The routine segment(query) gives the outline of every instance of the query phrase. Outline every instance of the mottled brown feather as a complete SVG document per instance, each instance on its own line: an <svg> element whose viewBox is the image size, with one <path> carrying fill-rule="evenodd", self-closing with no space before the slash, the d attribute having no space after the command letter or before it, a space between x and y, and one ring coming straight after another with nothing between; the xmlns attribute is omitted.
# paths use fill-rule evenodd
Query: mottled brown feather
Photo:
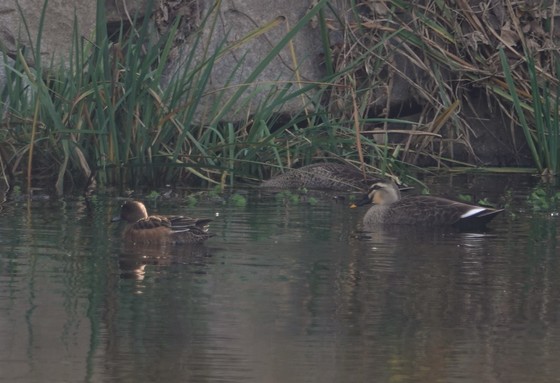
<svg viewBox="0 0 560 383"><path fill-rule="evenodd" d="M262 182L261 187L265 188L288 189L296 189L303 188L321 190L344 191L352 191L365 190L373 183L381 180L381 178L367 174L364 179L364 174L357 168L348 164L336 163L317 163L294 169L290 169L284 173Z"/></svg>
<svg viewBox="0 0 560 383"><path fill-rule="evenodd" d="M167 216L155 215L149 216L145 207L141 202L135 201L126 201L121 207L121 215L117 218L128 222L123 234L123 240L136 243L169 243L180 244L197 243L202 242L212 236L208 231L208 225L211 219L202 219L179 216Z"/></svg>

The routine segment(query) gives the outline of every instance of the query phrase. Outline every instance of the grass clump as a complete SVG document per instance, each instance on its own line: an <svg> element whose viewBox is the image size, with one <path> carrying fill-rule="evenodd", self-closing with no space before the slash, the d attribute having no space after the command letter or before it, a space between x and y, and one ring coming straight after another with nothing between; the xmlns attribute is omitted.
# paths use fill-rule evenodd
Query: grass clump
<svg viewBox="0 0 560 383"><path fill-rule="evenodd" d="M300 196L296 193L288 190L285 190L275 194L275 197L276 201L284 203L299 204L300 200Z"/></svg>
<svg viewBox="0 0 560 383"><path fill-rule="evenodd" d="M192 207L196 206L198 204L198 200L194 195L190 194L185 197L185 202L187 206Z"/></svg>
<svg viewBox="0 0 560 383"><path fill-rule="evenodd" d="M396 1L359 3L341 29L345 39L334 55L333 66L340 71L351 67L337 80L342 86L333 88L331 107L346 115L349 124L356 123L362 133L361 144L364 153L372 153L376 142L380 157L422 166L433 165L443 168L462 166L474 167L491 163L513 166L536 166L538 170L555 174L558 169L558 43L554 28L555 3L516 3L508 1L494 3L489 10L481 3L443 1L406 2Z"/></svg>
<svg viewBox="0 0 560 383"><path fill-rule="evenodd" d="M534 189L528 197L528 202L534 211L556 211L560 206L560 192L548 187L539 186Z"/></svg>
<svg viewBox="0 0 560 383"><path fill-rule="evenodd" d="M245 207L247 204L247 199L243 195L236 193L234 193L229 199L229 200L234 206L239 207Z"/></svg>
<svg viewBox="0 0 560 383"><path fill-rule="evenodd" d="M540 173L544 175L557 175L560 170L560 105L559 101L560 93L560 85L559 81L560 71L560 57L557 52L548 58L550 62L546 63L550 71L544 72L542 65L538 65L534 58L534 53L527 48L521 62L525 64L522 70L514 70L502 48L500 52L500 58L509 93L505 96L511 101L514 111L512 118L517 125L521 127L532 157Z"/></svg>
<svg viewBox="0 0 560 383"><path fill-rule="evenodd" d="M2 99L7 112L7 130L0 143L6 154L2 164L11 170L10 174L25 173L28 187L42 180L47 184L54 184L58 194L62 194L66 185L82 185L93 178L98 186L116 186L122 189L142 186L156 188L161 185L183 183L194 185L210 184L232 185L236 178L259 179L264 176L262 165L272 163L282 168L285 158L304 158L308 160L320 145L334 147L334 137L324 133L325 116L294 116L280 124L278 114L283 104L315 88L317 83L295 87L293 83L278 84L247 121L224 123L222 119L230 110L250 102L253 90L249 87L278 53L293 37L327 2L322 0L276 45L231 96L213 94L213 104L202 103L208 97L207 86L214 63L233 48L224 39L197 61L187 60L168 87L162 89L164 71L172 49L178 21L170 27L166 35L154 43L149 29L149 18L137 19L131 31L121 27L113 43L106 32L103 2L98 2L96 39L92 42L74 35L74 44L68 66L55 69L42 65L38 53L34 68L28 67L23 55L19 55L11 66L7 66L8 80ZM187 57L195 56L196 47L205 43L199 33L194 33ZM213 25L219 13L210 11L201 23ZM310 118L321 121L310 130L299 127L309 124ZM308 110L313 110L318 98L310 97ZM242 67L242 60L234 72ZM251 36L240 39L240 44ZM250 35L258 35L258 29Z"/></svg>
<svg viewBox="0 0 560 383"><path fill-rule="evenodd" d="M123 24L114 37L107 34L104 2L97 2L97 28L93 42L76 35L67 65L54 68L40 60L41 32L33 49L35 67L28 66L23 51L11 60L5 55L7 82L0 99L6 116L0 135L0 165L7 184L19 183L31 189L34 183L52 185L59 195L74 185L94 184L99 187L136 188L140 186L156 189L163 185L218 186L220 191L240 180L257 181L285 168L326 159L344 160L381 173L413 172L425 165L474 167L483 163L474 144L476 136L463 112L476 110L474 95L484 95L484 102L499 111L511 125L511 133L491 132L497 143L518 150L517 138L521 132L538 170L556 175L559 166L558 117L558 64L556 51L540 49L547 44L556 45L551 27L544 28L540 40L530 39L521 32L528 26L510 24L522 5L506 2L500 5L502 19L497 22L483 22L484 10L449 1L355 3L349 10L337 10L326 0L319 0L238 84L232 80L244 65L244 55L239 55L239 65L233 68L223 89L210 91L208 86L214 66L227 54L283 22L277 18L229 44L225 38L212 45L203 39L202 27L217 25L219 3L201 18L200 29L194 31L181 69L162 88L180 20L176 19L159 39L154 40L150 30L150 17L137 17L129 30ZM257 79L303 27L316 20L325 50L325 78L315 83L298 80L269 84L269 92L243 120L227 122L225 117L248 108L261 85ZM283 105L295 99L304 100L300 114L281 115ZM524 8L539 23L546 26L547 20L539 6ZM396 104L398 85L406 91L410 105ZM337 27L342 37L340 44L330 39L329 30ZM541 59L531 59L538 50ZM292 56L293 63L302 59ZM496 46L504 47L496 54Z"/></svg>

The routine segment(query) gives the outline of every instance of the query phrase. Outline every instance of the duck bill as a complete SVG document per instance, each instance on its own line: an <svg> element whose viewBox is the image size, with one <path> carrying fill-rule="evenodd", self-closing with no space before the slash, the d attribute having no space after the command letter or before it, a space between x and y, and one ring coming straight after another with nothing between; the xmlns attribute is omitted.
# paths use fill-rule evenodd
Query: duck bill
<svg viewBox="0 0 560 383"><path fill-rule="evenodd" d="M371 199L370 199L369 195L366 194L360 199L355 202L352 206L353 207L363 206L371 203Z"/></svg>

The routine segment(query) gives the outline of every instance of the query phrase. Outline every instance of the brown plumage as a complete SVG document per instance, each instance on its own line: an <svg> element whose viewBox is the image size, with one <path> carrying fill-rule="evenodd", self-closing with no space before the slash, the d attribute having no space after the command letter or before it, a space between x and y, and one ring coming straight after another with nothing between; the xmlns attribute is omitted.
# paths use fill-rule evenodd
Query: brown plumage
<svg viewBox="0 0 560 383"><path fill-rule="evenodd" d="M208 225L211 219L204 219L192 218L181 216L174 216L148 215L145 205L138 201L126 201L122 204L120 216L114 218L113 221L125 220L128 223L123 233L123 238L126 242L161 244L165 243L176 244L189 244L202 242L212 236L208 231Z"/></svg>
<svg viewBox="0 0 560 383"><path fill-rule="evenodd" d="M367 190L368 186L375 182L380 181L382 178L366 174L365 179L362 172L355 167L348 164L338 163L328 163L317 163L289 170L268 180L262 182L261 187L265 188L288 189L296 189L301 188L322 190L343 191L352 191Z"/></svg>
<svg viewBox="0 0 560 383"><path fill-rule="evenodd" d="M504 209L494 209L462 203L439 197L427 196L412 196L401 199L398 187L392 182L376 182L371 186L368 193L357 205L364 205L368 203L373 203L364 217L363 222L365 227L373 227L377 225L414 225L419 227L426 226L455 226L463 228L472 228L483 227Z"/></svg>

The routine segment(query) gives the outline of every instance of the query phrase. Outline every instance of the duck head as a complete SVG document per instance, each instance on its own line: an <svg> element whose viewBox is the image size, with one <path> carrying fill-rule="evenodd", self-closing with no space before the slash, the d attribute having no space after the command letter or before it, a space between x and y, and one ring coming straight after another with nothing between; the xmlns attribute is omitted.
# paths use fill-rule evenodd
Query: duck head
<svg viewBox="0 0 560 383"><path fill-rule="evenodd" d="M117 216L112 219L113 222L123 220L129 223L133 223L139 221L140 219L144 219L148 217L148 213L144 204L138 201L125 201L121 206L120 216Z"/></svg>
<svg viewBox="0 0 560 383"><path fill-rule="evenodd" d="M382 181L374 183L368 190L368 193L355 203L356 206L361 206L372 203L378 205L387 205L397 201L401 198L400 191L396 184L391 181Z"/></svg>

